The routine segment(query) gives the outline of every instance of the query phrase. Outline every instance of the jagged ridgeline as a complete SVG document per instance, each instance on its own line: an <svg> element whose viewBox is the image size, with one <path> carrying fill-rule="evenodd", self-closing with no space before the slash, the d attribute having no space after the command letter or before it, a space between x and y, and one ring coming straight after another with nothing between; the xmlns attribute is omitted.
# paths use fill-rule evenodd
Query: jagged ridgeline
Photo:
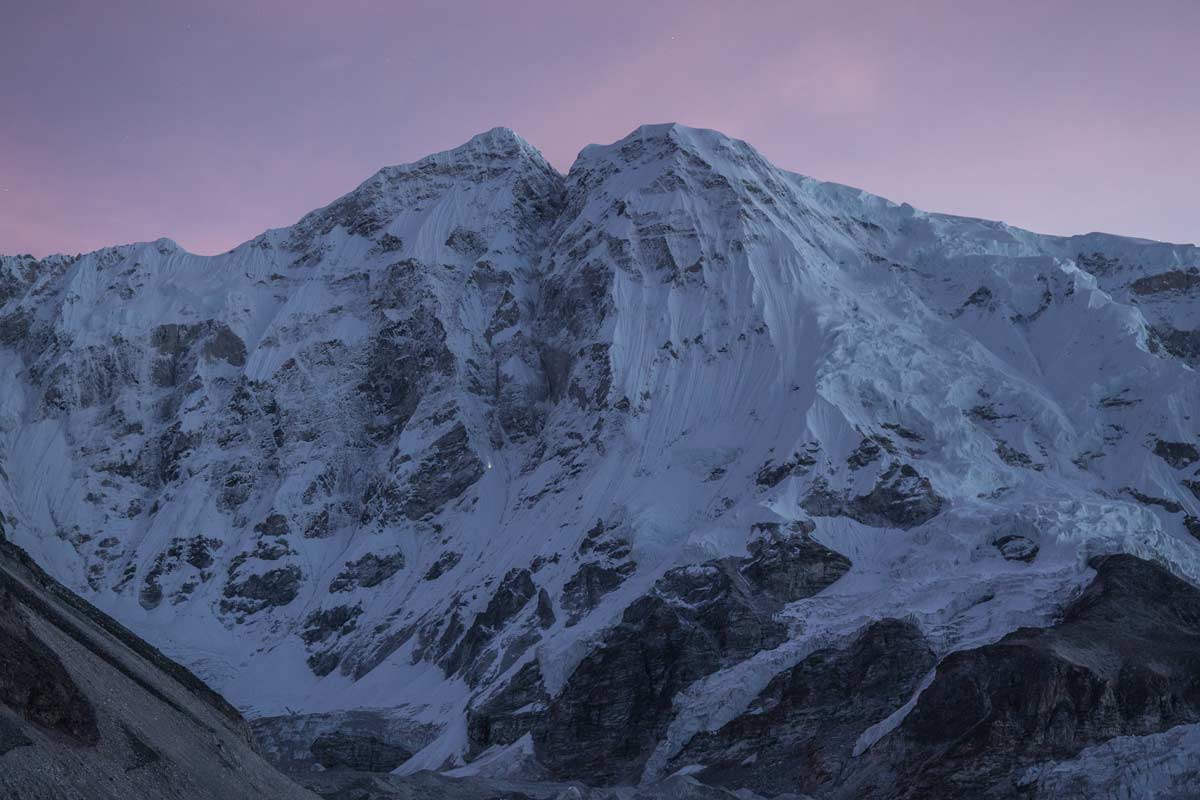
<svg viewBox="0 0 1200 800"><path fill-rule="evenodd" d="M70 257L0 259L0 447L0 509L11 536L51 573L207 680L250 717L269 756L290 769L523 777L604 785L657 782L683 771L687 785L828 797L1163 797L1200 784L1197 585L1200 564L1200 380L1200 250L1106 235L1046 237L987 221L939 215L777 169L747 144L707 131L662 124L583 151L565 177L511 131L496 128L453 150L379 172L342 199L217 257L193 256L166 239Z"/></svg>

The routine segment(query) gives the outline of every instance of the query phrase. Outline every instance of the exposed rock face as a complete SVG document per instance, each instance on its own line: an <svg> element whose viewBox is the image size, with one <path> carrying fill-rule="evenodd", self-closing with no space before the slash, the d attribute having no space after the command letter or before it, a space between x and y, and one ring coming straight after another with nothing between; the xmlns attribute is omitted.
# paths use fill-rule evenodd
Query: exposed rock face
<svg viewBox="0 0 1200 800"><path fill-rule="evenodd" d="M1185 469L1200 460L1200 449L1190 443L1165 441L1160 439L1155 441L1154 453L1176 469Z"/></svg>
<svg viewBox="0 0 1200 800"><path fill-rule="evenodd" d="M588 531L576 551L581 563L576 571L562 587L561 604L568 614L565 625L572 626L597 607L603 597L613 592L628 578L636 572L637 564L632 559L630 542L619 524L599 520Z"/></svg>
<svg viewBox="0 0 1200 800"><path fill-rule="evenodd" d="M880 475L877 483L865 494L853 496L848 493L836 493L822 486L804 501L804 509L814 516L846 516L863 524L878 527L893 527L905 529L920 525L937 516L946 501L934 491L930 481L906 463L892 466Z"/></svg>
<svg viewBox="0 0 1200 800"><path fill-rule="evenodd" d="M240 580L232 581L226 585L221 606L222 610L227 612L254 613L267 607L288 605L297 596L302 572L298 567L290 565L258 574L251 574Z"/></svg>
<svg viewBox="0 0 1200 800"><path fill-rule="evenodd" d="M1153 352L1161 352L1172 356L1193 367L1200 363L1200 330L1180 330L1165 324L1160 324L1151 329L1150 347Z"/></svg>
<svg viewBox="0 0 1200 800"><path fill-rule="evenodd" d="M182 570L190 572L192 576L173 593L171 600L173 604L184 602L199 582L208 581L212 576L210 569L214 561L212 551L222 546L221 540L198 535L189 539L177 537L173 539L170 546L156 558L153 566L144 576L138 599L143 608L150 609L157 607L163 600L163 590L160 582L163 576Z"/></svg>
<svg viewBox="0 0 1200 800"><path fill-rule="evenodd" d="M346 592L358 587L373 588L390 578L403 568L405 561L402 553L397 552L385 555L369 553L354 561L348 562L345 567L329 585L330 592Z"/></svg>
<svg viewBox="0 0 1200 800"><path fill-rule="evenodd" d="M830 585L844 574L852 566L848 559L816 542L810 536L815 526L795 524L785 529L776 522L754 525L752 537L748 545L750 557L739 562L739 572L757 592L784 604L812 596Z"/></svg>
<svg viewBox="0 0 1200 800"><path fill-rule="evenodd" d="M432 581L436 580L454 568L461 561L462 554L457 552L448 551L441 554L424 575L425 581Z"/></svg>
<svg viewBox="0 0 1200 800"><path fill-rule="evenodd" d="M594 561L590 561L581 565L576 573L564 584L561 601L563 606L569 613L567 624L572 625L597 606L603 596L614 591L632 574L636 571L636 563L628 562L612 565Z"/></svg>
<svg viewBox="0 0 1200 800"><path fill-rule="evenodd" d="M755 542L750 558L723 560L669 570L655 585L653 591L626 609L620 622L576 668L559 694L552 699L544 721L533 733L538 759L557 775L604 783L635 781L673 716L672 702L676 694L696 680L783 642L787 628L773 617L782 604L814 594L834 582L849 568L849 561L800 534L784 537L772 528L769 538ZM607 754L604 759L593 758L596 751Z"/></svg>
<svg viewBox="0 0 1200 800"><path fill-rule="evenodd" d="M1133 281L1130 287L1135 294L1142 295L1151 295L1163 293L1188 293L1200 288L1200 269L1194 267L1186 271L1178 270L1142 277Z"/></svg>
<svg viewBox="0 0 1200 800"><path fill-rule="evenodd" d="M528 607L536 592L529 569L514 569L505 576L485 609L478 614L458 643L440 662L448 675L466 671L465 679L472 684L476 684L492 665L497 655L495 650L487 647L505 627ZM506 668L533 641L528 638L518 638L504 653L505 660L500 669Z"/></svg>
<svg viewBox="0 0 1200 800"><path fill-rule="evenodd" d="M469 756L474 758L489 747L511 745L543 721L549 697L537 661L532 661L519 670L509 683L491 697L471 709L468 715Z"/></svg>
<svg viewBox="0 0 1200 800"><path fill-rule="evenodd" d="M461 424L437 439L410 479L410 489L400 502L403 513L411 519L418 520L460 495L480 478L484 471L484 465L470 448L466 430Z"/></svg>
<svg viewBox="0 0 1200 800"><path fill-rule="evenodd" d="M694 776L705 782L738 788L749 787L768 797L789 792L816 793L845 779L844 772L856 769L852 753L859 734L904 705L937 659L918 628L910 624L890 619L871 624L846 649L823 649L805 658L801 663L775 677L744 713L716 731L695 736L672 761L676 769L692 764L707 765Z"/></svg>
<svg viewBox="0 0 1200 800"><path fill-rule="evenodd" d="M1087 747L1122 736L1144 736L1200 721L1200 690L1194 677L1200 673L1200 590L1155 565L1128 555L1115 555L1092 561L1098 576L1066 610L1061 621L1048 629L1021 629L993 645L949 654L938 666L935 678L895 733L878 743L860 768L862 777L848 782L849 793L869 791L884 797L1013 797L1026 788L1024 768L1042 761L1071 758Z"/></svg>
<svg viewBox="0 0 1200 800"><path fill-rule="evenodd" d="M323 642L332 634L336 632L345 632L354 628L354 621L362 612L361 606L339 606L314 612L306 620L306 627L302 635L305 642L310 643Z"/></svg>

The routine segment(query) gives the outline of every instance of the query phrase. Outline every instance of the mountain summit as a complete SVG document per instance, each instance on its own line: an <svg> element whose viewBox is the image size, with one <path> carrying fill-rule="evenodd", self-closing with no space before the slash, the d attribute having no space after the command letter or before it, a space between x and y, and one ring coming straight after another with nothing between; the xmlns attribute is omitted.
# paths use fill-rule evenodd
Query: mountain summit
<svg viewBox="0 0 1200 800"><path fill-rule="evenodd" d="M380 172L329 205L214 258L190 255L165 239L70 257L0 258L0 512L9 535L52 574L211 683L251 718L270 756L290 767L544 777L603 785L659 781L680 771L709 785L824 797L1079 796L1152 796L1200 781L1200 626L1200 424L1190 411L1200 405L1200 249L1110 236L1049 237L982 220L933 214L775 168L749 145L708 130L652 124L613 144L587 146L565 177L513 132L498 127L453 150Z"/></svg>

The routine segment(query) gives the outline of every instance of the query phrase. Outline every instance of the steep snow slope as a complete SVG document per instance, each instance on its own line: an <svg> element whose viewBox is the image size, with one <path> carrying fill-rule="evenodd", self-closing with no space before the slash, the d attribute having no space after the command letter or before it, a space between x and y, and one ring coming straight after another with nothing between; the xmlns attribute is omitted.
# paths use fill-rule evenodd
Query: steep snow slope
<svg viewBox="0 0 1200 800"><path fill-rule="evenodd" d="M1156 562L1193 583L1200 581L1200 451L1190 413L1198 398L1200 250L1108 236L1047 237L980 220L940 216L778 170L747 145L708 130L646 125L614 145L586 147L565 179L514 133L499 129L411 165L385 169L334 204L214 258L189 255L167 240L70 257L0 262L3 478L0 508L21 542L54 574L198 672L259 721L260 734L286 758L307 758L312 738L335 730L400 749L404 769L536 770L598 782L649 781L685 766L688 743L736 721L779 676L830 648L849 652L885 617L912 625L922 671L846 723L846 759L863 756L902 726L943 655L992 644L1020 626L1048 626L1093 577L1089 558L1122 551Z"/></svg>

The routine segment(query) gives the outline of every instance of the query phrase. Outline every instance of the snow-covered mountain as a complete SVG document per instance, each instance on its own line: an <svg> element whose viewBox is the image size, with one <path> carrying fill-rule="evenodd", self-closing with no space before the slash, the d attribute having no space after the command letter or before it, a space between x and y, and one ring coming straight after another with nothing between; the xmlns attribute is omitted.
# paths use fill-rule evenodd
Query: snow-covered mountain
<svg viewBox="0 0 1200 800"><path fill-rule="evenodd" d="M939 215L777 169L748 145L711 131L654 124L608 146L588 146L564 177L512 131L495 128L459 148L381 172L330 205L214 258L189 254L167 239L73 256L0 258L0 511L10 535L53 574L202 676L251 716L278 761L494 775L523 774L607 784L658 780L682 770L708 783L821 797L932 796L951 789L1064 797L1162 791L1200 779L1200 619L1200 422L1190 419L1200 400L1200 249L1097 234L1053 238L981 220Z"/></svg>

